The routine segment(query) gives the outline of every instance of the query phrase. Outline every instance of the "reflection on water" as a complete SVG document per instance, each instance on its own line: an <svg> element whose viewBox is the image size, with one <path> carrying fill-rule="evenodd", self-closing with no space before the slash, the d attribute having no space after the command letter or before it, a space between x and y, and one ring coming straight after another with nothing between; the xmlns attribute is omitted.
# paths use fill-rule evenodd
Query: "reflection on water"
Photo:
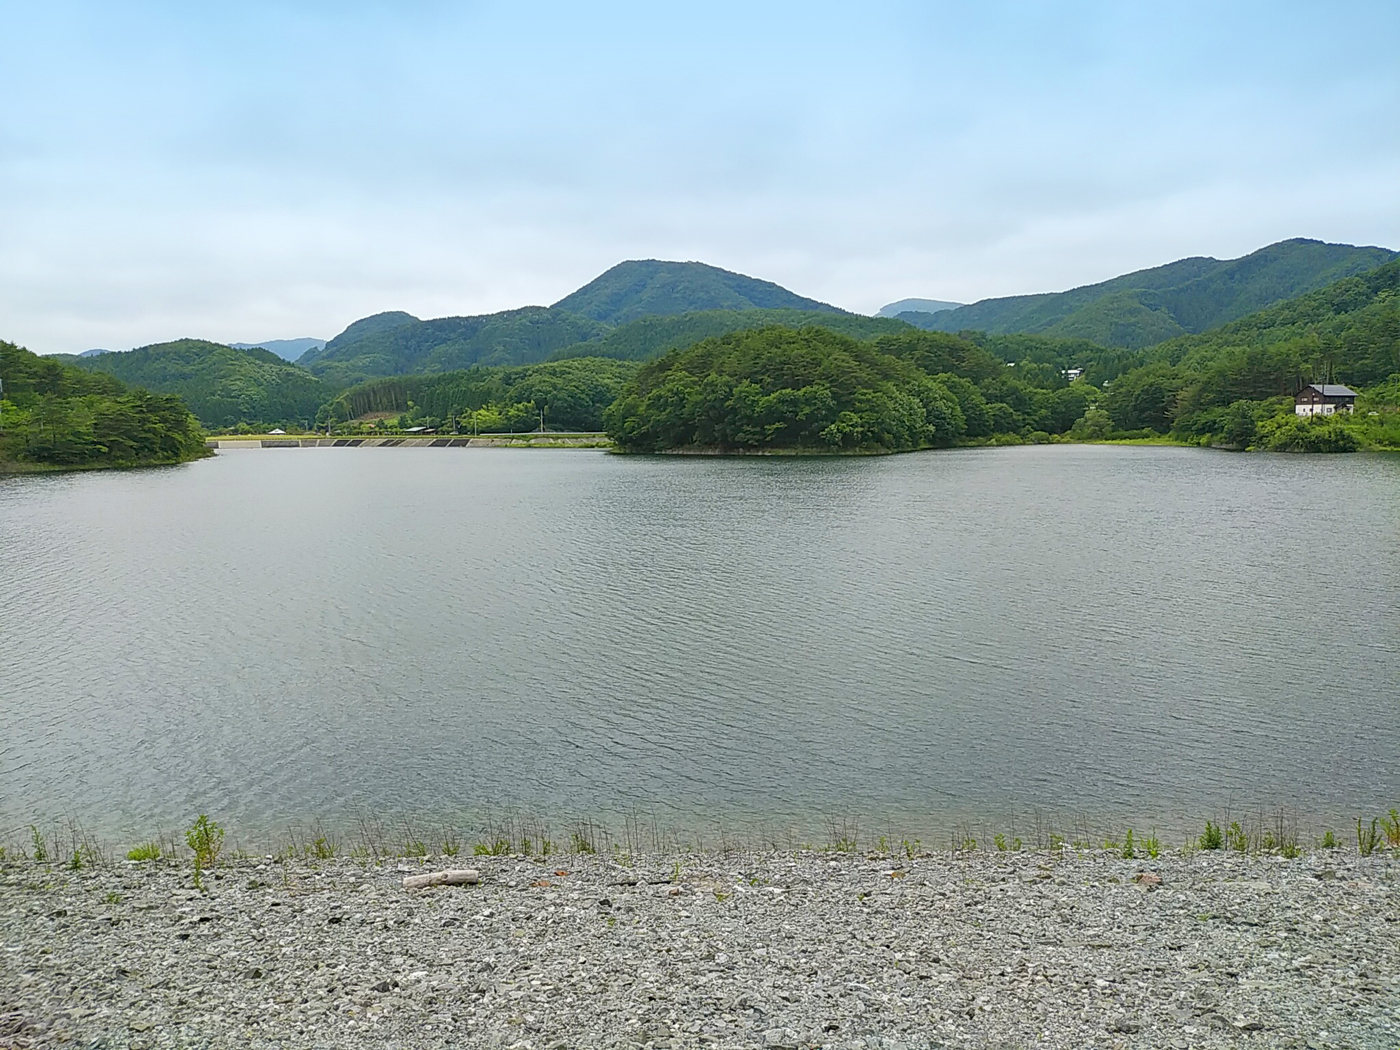
<svg viewBox="0 0 1400 1050"><path fill-rule="evenodd" d="M1329 819L1400 803L1400 528L1400 461L1383 457L1275 457L1161 448L1050 446L849 460L623 458L588 452L461 450L319 450L224 452L216 460L158 470L0 481L0 815L69 814L116 831L179 823L201 809L248 828L348 813L498 809L603 815L635 810L679 826L713 820L809 825L835 812L915 827L1031 809L1176 824L1221 806L1286 805Z"/></svg>

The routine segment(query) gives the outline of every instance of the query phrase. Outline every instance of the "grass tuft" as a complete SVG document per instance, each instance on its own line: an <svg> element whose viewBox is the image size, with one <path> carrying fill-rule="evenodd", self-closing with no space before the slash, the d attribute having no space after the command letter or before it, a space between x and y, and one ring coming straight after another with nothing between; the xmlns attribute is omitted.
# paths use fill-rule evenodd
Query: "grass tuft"
<svg viewBox="0 0 1400 1050"><path fill-rule="evenodd" d="M1380 823L1385 835L1388 846L1392 848L1400 848L1400 810L1391 808L1388 817L1380 817Z"/></svg>
<svg viewBox="0 0 1400 1050"><path fill-rule="evenodd" d="M1362 818L1356 817L1356 826L1357 848L1360 856L1370 857L1381 844L1381 835L1378 829L1379 819L1373 818L1368 829L1363 823Z"/></svg>

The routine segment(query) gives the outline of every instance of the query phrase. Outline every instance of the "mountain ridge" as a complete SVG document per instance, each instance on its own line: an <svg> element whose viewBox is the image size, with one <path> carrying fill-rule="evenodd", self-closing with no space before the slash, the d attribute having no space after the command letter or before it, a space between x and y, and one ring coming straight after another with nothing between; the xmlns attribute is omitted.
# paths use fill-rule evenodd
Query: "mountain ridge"
<svg viewBox="0 0 1400 1050"><path fill-rule="evenodd" d="M750 323L772 323L777 317L734 319L748 311L802 318L821 316L868 322L872 320L793 293L779 285L701 263L633 259L619 263L550 307L528 306L494 313L423 320L401 311L390 311L357 320L318 351L309 351L296 362L335 386L344 387L382 376L445 372L478 366L536 364L552 358L602 355L622 359L641 359L671 347L687 328L699 329L690 341ZM636 324L652 331L640 335L625 331ZM612 333L620 333L614 344L604 345Z"/></svg>
<svg viewBox="0 0 1400 1050"><path fill-rule="evenodd" d="M1381 265L1395 258L1398 253L1382 247L1333 244L1302 237L1274 243L1235 259L1221 260L1203 256L1190 257L1064 291L987 299L946 312L906 319L928 330L1041 334L1086 339L1106 345L1140 349L1179 336L1202 332Z"/></svg>
<svg viewBox="0 0 1400 1050"><path fill-rule="evenodd" d="M129 385L157 393L178 395L205 427L219 428L245 424L309 425L331 392L311 373L263 348L241 349L201 339L186 338L137 348L129 351L67 360L85 371L106 373Z"/></svg>

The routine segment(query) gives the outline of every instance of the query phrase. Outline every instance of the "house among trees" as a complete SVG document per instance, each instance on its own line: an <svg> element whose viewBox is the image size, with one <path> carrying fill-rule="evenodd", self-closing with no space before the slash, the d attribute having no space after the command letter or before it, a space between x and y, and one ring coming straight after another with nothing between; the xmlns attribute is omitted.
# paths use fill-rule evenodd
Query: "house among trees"
<svg viewBox="0 0 1400 1050"><path fill-rule="evenodd" d="M1330 415L1341 412L1353 413L1357 394L1347 386L1336 384L1309 384L1295 395L1295 413L1299 416Z"/></svg>

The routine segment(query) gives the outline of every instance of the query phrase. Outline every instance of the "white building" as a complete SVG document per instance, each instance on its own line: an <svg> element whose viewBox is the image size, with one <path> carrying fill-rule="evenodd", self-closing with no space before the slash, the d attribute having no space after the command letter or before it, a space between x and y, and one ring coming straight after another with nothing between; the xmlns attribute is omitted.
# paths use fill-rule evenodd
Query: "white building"
<svg viewBox="0 0 1400 1050"><path fill-rule="evenodd" d="M1346 386L1337 384L1311 384L1303 388L1295 397L1295 413L1299 416L1330 415L1342 412L1350 414L1354 411L1357 394Z"/></svg>

